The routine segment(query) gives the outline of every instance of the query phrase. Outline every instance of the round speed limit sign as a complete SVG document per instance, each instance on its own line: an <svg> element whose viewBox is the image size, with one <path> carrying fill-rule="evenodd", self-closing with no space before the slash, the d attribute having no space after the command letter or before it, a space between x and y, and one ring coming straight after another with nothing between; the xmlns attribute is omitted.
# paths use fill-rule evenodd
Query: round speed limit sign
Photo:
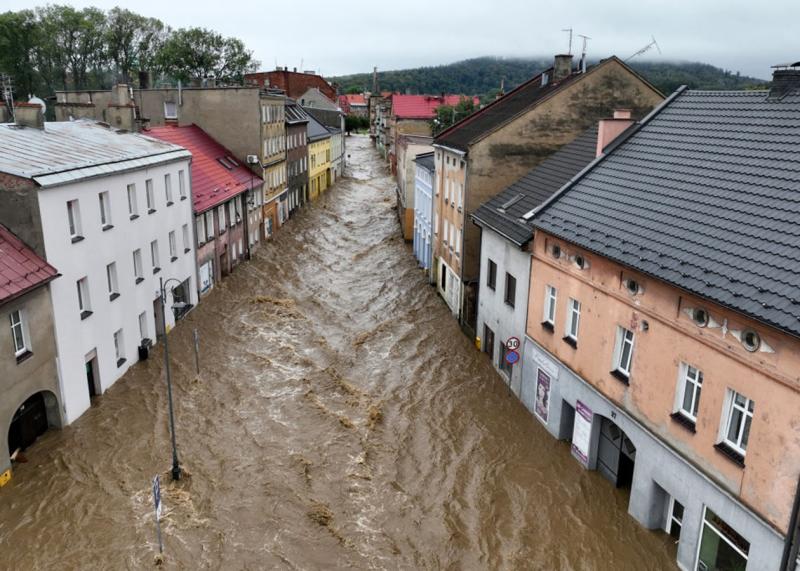
<svg viewBox="0 0 800 571"><path fill-rule="evenodd" d="M516 350L520 348L520 340L516 337L511 337L506 341L506 346L507 350Z"/></svg>

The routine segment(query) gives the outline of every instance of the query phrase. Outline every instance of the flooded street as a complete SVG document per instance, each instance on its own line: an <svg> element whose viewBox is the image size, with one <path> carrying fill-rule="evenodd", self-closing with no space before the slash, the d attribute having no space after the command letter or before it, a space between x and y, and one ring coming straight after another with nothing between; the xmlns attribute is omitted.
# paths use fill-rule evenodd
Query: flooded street
<svg viewBox="0 0 800 571"><path fill-rule="evenodd" d="M175 486L169 482L170 453L162 346L104 394L84 416L62 431L50 431L26 452L30 462L16 465L13 482L0 490L0 550L3 569L151 569L158 551L151 495L152 476L163 474L165 569L675 569L673 546L665 534L647 531L627 515L627 493L615 489L597 473L584 471L570 455L568 444L554 440L503 384L485 356L466 338L400 238L394 209L394 185L365 136L348 138L349 176L294 216L276 238L213 290L169 336L175 394L178 452L189 477ZM192 328L201 334L201 375L194 375Z"/></svg>

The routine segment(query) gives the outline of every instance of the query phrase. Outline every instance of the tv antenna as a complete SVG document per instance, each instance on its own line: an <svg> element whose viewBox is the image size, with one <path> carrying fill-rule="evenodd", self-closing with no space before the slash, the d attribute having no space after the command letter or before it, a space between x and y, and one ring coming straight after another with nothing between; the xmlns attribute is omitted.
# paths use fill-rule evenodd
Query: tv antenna
<svg viewBox="0 0 800 571"><path fill-rule="evenodd" d="M12 121L15 120L14 100L13 93L13 82L11 76L0 72L0 96L5 104L11 116Z"/></svg>
<svg viewBox="0 0 800 571"><path fill-rule="evenodd" d="M662 52L654 36L651 36L651 42L646 45L627 58L625 61L628 61L647 52L653 48L656 48L660 56Z"/></svg>
<svg viewBox="0 0 800 571"><path fill-rule="evenodd" d="M569 28L560 30L563 32L568 32L569 34L569 43L568 54L571 55L572 53L572 46L573 32L573 28L571 27Z"/></svg>
<svg viewBox="0 0 800 571"><path fill-rule="evenodd" d="M582 53L580 61L580 68L582 72L586 72L586 60L588 40L592 39L585 35L577 34L582 40Z"/></svg>

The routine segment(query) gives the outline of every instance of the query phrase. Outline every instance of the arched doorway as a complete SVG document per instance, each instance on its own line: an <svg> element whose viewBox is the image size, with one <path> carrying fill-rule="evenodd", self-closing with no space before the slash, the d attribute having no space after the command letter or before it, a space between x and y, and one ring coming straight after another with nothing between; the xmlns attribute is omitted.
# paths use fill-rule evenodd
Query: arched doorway
<svg viewBox="0 0 800 571"><path fill-rule="evenodd" d="M608 418L601 417L601 426L598 450L597 467L598 471L618 488L630 488L632 484L636 453L636 447L620 427Z"/></svg>
<svg viewBox="0 0 800 571"><path fill-rule="evenodd" d="M55 396L47 391L41 391L31 396L21 404L13 416L8 431L8 444L9 454L13 455L18 450L22 451L26 449L51 426L58 426L58 420L54 418L51 423L47 417L57 414L58 405Z"/></svg>

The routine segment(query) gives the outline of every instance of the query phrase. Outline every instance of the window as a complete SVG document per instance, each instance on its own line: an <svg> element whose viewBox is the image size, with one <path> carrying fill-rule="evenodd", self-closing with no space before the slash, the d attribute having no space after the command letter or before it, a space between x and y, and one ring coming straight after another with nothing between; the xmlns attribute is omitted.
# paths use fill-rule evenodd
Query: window
<svg viewBox="0 0 800 571"><path fill-rule="evenodd" d="M204 244L206 240L205 215L201 214L195 218L196 226L196 230L198 245Z"/></svg>
<svg viewBox="0 0 800 571"><path fill-rule="evenodd" d="M90 301L89 297L88 278L84 277L77 281L77 287L78 303L81 319L85 319L92 314Z"/></svg>
<svg viewBox="0 0 800 571"><path fill-rule="evenodd" d="M153 240L150 245L151 253L151 259L154 275L160 271L159 254L158 249L158 244L157 240Z"/></svg>
<svg viewBox="0 0 800 571"><path fill-rule="evenodd" d="M165 119L177 119L178 117L177 108L177 104L174 102L164 102L164 113Z"/></svg>
<svg viewBox="0 0 800 571"><path fill-rule="evenodd" d="M504 299L505 303L509 305L513 308L515 304L516 280L513 276L506 272L505 290L505 294Z"/></svg>
<svg viewBox="0 0 800 571"><path fill-rule="evenodd" d="M575 342L577 342L578 338L579 323L580 319L581 303L573 298L569 298L567 315L566 332L566 338Z"/></svg>
<svg viewBox="0 0 800 571"><path fill-rule="evenodd" d="M136 188L135 184L128 184L127 187L127 194L129 214L131 220L138 218L138 206L137 201Z"/></svg>
<svg viewBox="0 0 800 571"><path fill-rule="evenodd" d="M674 498L671 497L670 500L668 510L668 515L666 521L665 530L674 540L679 540L682 527L682 521L684 513L684 506Z"/></svg>
<svg viewBox="0 0 800 571"><path fill-rule="evenodd" d="M457 231L456 229L455 240L455 251L456 255L460 255L461 247L461 231L459 228Z"/></svg>
<svg viewBox="0 0 800 571"><path fill-rule="evenodd" d="M82 240L80 220L79 204L77 200L67 201L67 209L70 235L72 242L76 242Z"/></svg>
<svg viewBox="0 0 800 571"><path fill-rule="evenodd" d="M111 222L110 199L108 190L98 194L99 200L100 216L102 229L105 230L113 228Z"/></svg>
<svg viewBox="0 0 800 571"><path fill-rule="evenodd" d="M174 204L173 200L171 182L171 174L164 174L165 193L167 206Z"/></svg>
<svg viewBox="0 0 800 571"><path fill-rule="evenodd" d="M138 319L140 335L140 340L149 339L148 332L148 328L147 323L148 323L146 310L145 312L140 313Z"/></svg>
<svg viewBox="0 0 800 571"><path fill-rule="evenodd" d="M443 241L446 246L448 244L449 236L449 222L446 218L443 221L443 230L444 237Z"/></svg>
<svg viewBox="0 0 800 571"><path fill-rule="evenodd" d="M168 235L170 256L172 262L177 261L177 248L175 232L171 230Z"/></svg>
<svg viewBox="0 0 800 571"><path fill-rule="evenodd" d="M496 284L497 266L495 262L488 258L487 271L487 285L490 289L495 290L496 288Z"/></svg>
<svg viewBox="0 0 800 571"><path fill-rule="evenodd" d="M109 298L112 301L119 297L119 291L118 284L116 263L114 262L107 265L107 282Z"/></svg>
<svg viewBox="0 0 800 571"><path fill-rule="evenodd" d="M217 209L218 220L219 226L219 233L221 234L226 231L226 214L225 205L220 205Z"/></svg>
<svg viewBox="0 0 800 571"><path fill-rule="evenodd" d="M155 212L155 205L154 196L153 183L152 179L148 179L145 181L146 191L146 197L148 212L149 215Z"/></svg>
<svg viewBox="0 0 800 571"><path fill-rule="evenodd" d="M446 291L447 275L447 271L446 267L443 262L440 267L441 281L441 288L444 293Z"/></svg>
<svg viewBox="0 0 800 571"><path fill-rule="evenodd" d="M617 335L614 364L614 370L615 376L622 377L623 381L627 382L630 374L634 341L634 332L618 325L617 330Z"/></svg>
<svg viewBox="0 0 800 571"><path fill-rule="evenodd" d="M557 290L553 286L547 285L545 289L545 295L543 315L543 323L549 324L552 331L555 321L556 308L557 298Z"/></svg>
<svg viewBox="0 0 800 571"><path fill-rule="evenodd" d="M136 284L140 283L144 280L143 273L143 268L141 250L136 248L133 253L134 274L136 279Z"/></svg>
<svg viewBox="0 0 800 571"><path fill-rule="evenodd" d="M698 369L685 363L681 363L679 369L679 383L676 398L676 411L680 413L691 421L696 422L703 379L703 373Z"/></svg>
<svg viewBox="0 0 800 571"><path fill-rule="evenodd" d="M184 253L188 253L190 250L190 241L188 224L184 224L182 227L182 233L183 241Z"/></svg>
<svg viewBox="0 0 800 571"><path fill-rule="evenodd" d="M214 211L210 210L205 213L206 240L210 240L214 238L215 235L213 219L213 212Z"/></svg>
<svg viewBox="0 0 800 571"><path fill-rule="evenodd" d="M23 314L21 310L16 310L9 313L11 328L11 335L13 340L14 346L15 357L19 358L30 352L28 337L25 325L23 319Z"/></svg>
<svg viewBox="0 0 800 571"><path fill-rule="evenodd" d="M438 212L434 214L434 234L437 235L439 234L439 216Z"/></svg>
<svg viewBox="0 0 800 571"><path fill-rule="evenodd" d="M235 198L228 202L228 218L229 224L232 228L236 223L236 211L235 204L238 200Z"/></svg>
<svg viewBox="0 0 800 571"><path fill-rule="evenodd" d="M706 570L744 570L747 566L750 543L710 509L705 507L696 569Z"/></svg>
<svg viewBox="0 0 800 571"><path fill-rule="evenodd" d="M754 401L735 391L728 389L726 401L727 405L723 438L723 443L728 445L736 452L744 456L747 447L754 410Z"/></svg>
<svg viewBox="0 0 800 571"><path fill-rule="evenodd" d="M187 197L185 181L185 177L184 170L179 170L178 173L179 188L179 192L180 200L185 200Z"/></svg>
<svg viewBox="0 0 800 571"><path fill-rule="evenodd" d="M116 362L118 368L125 363L124 342L122 329L115 331L113 337L115 350Z"/></svg>

